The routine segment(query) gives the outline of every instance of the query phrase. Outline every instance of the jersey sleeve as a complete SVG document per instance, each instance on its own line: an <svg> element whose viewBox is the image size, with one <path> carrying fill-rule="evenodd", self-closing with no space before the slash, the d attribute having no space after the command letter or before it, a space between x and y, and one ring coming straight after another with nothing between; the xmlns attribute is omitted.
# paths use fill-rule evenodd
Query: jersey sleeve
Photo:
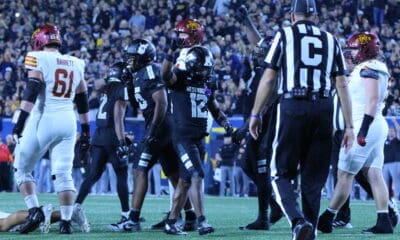
<svg viewBox="0 0 400 240"><path fill-rule="evenodd" d="M165 88L165 84L162 80L161 76L160 69L153 65L148 65L145 70L147 76L146 85L146 89L152 96L152 94L160 89Z"/></svg>
<svg viewBox="0 0 400 240"><path fill-rule="evenodd" d="M279 31L276 35L273 40L270 48L264 60L265 63L267 68L270 68L275 70L279 70L281 63L283 50L282 52L283 45L282 36L283 35L281 31Z"/></svg>
<svg viewBox="0 0 400 240"><path fill-rule="evenodd" d="M335 51L333 63L332 67L332 77L341 76L346 75L347 71L347 70L343 54L342 50L336 38L334 40Z"/></svg>
<svg viewBox="0 0 400 240"><path fill-rule="evenodd" d="M44 59L41 59L39 52L27 52L29 53L25 56L24 63L25 69L30 70L35 70L40 71L42 70L43 60Z"/></svg>

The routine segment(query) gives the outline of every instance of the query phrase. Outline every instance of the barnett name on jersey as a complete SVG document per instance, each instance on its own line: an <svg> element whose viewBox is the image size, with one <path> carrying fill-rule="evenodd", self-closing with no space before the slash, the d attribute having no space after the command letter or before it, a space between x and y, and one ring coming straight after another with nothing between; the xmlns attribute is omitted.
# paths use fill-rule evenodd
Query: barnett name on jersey
<svg viewBox="0 0 400 240"><path fill-rule="evenodd" d="M26 55L24 65L27 70L36 70L42 72L45 87L39 94L34 107L32 111L34 112L55 111L60 112L73 110L73 101L75 97L75 91L81 80L84 80L84 73L85 65L84 61L75 57L61 54L57 51L31 51Z"/></svg>

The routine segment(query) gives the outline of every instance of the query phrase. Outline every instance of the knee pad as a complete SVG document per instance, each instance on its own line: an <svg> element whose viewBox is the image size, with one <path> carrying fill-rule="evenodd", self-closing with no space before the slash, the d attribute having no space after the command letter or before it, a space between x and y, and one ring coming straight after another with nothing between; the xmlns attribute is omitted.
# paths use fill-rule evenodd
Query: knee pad
<svg viewBox="0 0 400 240"><path fill-rule="evenodd" d="M31 173L27 173L17 169L15 173L15 176L18 187L19 186L23 183L28 182L35 182L33 177Z"/></svg>
<svg viewBox="0 0 400 240"><path fill-rule="evenodd" d="M72 176L71 174L61 173L60 174L56 174L52 176L54 181L54 188L57 193L59 193L65 191L76 191L74 185L73 181Z"/></svg>

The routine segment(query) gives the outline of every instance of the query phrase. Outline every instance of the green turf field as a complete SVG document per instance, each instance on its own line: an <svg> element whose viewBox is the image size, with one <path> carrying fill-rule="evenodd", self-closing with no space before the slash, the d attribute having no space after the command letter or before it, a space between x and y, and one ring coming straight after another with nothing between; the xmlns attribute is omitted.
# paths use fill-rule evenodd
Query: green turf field
<svg viewBox="0 0 400 240"><path fill-rule="evenodd" d="M199 236L197 232L192 232L185 236L173 236L167 235L160 231L153 231L149 230L150 226L158 221L163 217L162 213L168 209L169 203L169 197L163 197L159 198L151 197L146 198L142 216L146 218L146 222L142 223L143 231L132 233L122 233L110 232L107 227L108 224L118 221L120 216L119 202L117 196L99 196L89 195L84 204L85 210L91 224L92 233L81 233L77 228L72 236L58 235L58 224L53 224L49 234L42 234L38 231L25 235L21 235L18 233L0 233L0 239L115 239L216 239L238 240L253 239L270 239L272 240L291 239L288 222L284 218L271 227L270 231L242 231L237 228L240 226L246 224L255 219L257 212L257 203L256 198L228 198L206 197L206 215L210 223L216 228L216 232L212 234L203 236ZM352 201L352 219L353 229L348 229L334 230L334 233L328 235L324 234L319 234L318 239L387 239L400 240L400 231L398 226L393 235L369 235L361 234L362 229L372 226L375 222L376 217L374 203L371 201L366 202L356 201ZM25 205L19 193L0 193L0 211L11 212L21 209L25 209ZM53 194L43 194L39 196L41 204L52 203L55 208L58 208L57 200L57 196ZM322 206L326 206L327 202L325 199Z"/></svg>

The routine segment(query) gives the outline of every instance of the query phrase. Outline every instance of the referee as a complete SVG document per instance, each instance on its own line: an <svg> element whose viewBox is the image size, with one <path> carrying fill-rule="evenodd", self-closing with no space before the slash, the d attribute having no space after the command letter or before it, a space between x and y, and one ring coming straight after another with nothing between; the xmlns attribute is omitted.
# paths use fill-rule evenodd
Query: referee
<svg viewBox="0 0 400 240"><path fill-rule="evenodd" d="M271 167L272 184L277 200L292 226L293 239L315 239L316 228L320 206L321 190L324 185L329 171L333 112L333 99L331 95L334 79L341 103L346 125L343 141L347 151L351 148L354 138L354 133L352 128L351 103L345 76L346 69L341 49L336 39L330 34L318 28L314 23L316 19L316 5L314 0L292 0L291 13L292 26L281 29L276 35L265 59L267 66L259 85L254 106L252 111L249 129L252 136L257 139L261 128L260 111L272 94L274 87L278 83L278 93L281 97L277 112L277 120L276 133L273 145L273 153ZM302 212L297 203L294 182L299 171L301 176ZM276 81L278 71L280 82Z"/></svg>

